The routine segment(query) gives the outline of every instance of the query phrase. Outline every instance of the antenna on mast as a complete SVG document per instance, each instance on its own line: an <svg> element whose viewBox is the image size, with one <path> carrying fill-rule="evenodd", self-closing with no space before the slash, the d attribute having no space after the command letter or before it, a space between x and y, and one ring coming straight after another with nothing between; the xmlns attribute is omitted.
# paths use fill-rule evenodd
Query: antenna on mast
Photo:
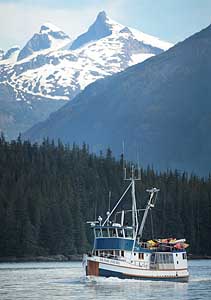
<svg viewBox="0 0 211 300"><path fill-rule="evenodd" d="M142 180L141 179L141 173L140 162L140 158L139 151L137 151L137 155L138 169L138 179Z"/></svg>
<svg viewBox="0 0 211 300"><path fill-rule="evenodd" d="M126 178L126 170L125 155L125 148L124 139L122 142L122 148L123 162L123 167L124 181Z"/></svg>
<svg viewBox="0 0 211 300"><path fill-rule="evenodd" d="M124 149L125 151L124 143L124 139L122 142L122 147L123 159L124 157ZM123 161L124 163L124 158Z"/></svg>

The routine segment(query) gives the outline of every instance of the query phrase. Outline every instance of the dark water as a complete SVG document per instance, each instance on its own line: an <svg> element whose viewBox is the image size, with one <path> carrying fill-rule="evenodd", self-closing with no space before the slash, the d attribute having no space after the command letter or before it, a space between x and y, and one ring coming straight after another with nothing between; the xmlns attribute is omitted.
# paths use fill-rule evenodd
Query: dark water
<svg viewBox="0 0 211 300"><path fill-rule="evenodd" d="M4 263L0 264L0 300L25 299L57 300L76 299L115 299L122 300L127 299L136 300L140 299L149 300L161 300L169 299L174 300L178 299L183 300L206 300L211 299L211 260L196 260L189 261L190 279L188 283L158 282L127 280L123 280L111 278L105 279L106 278L89 279L85 278L82 268L80 263L64 262L66 263Z"/></svg>

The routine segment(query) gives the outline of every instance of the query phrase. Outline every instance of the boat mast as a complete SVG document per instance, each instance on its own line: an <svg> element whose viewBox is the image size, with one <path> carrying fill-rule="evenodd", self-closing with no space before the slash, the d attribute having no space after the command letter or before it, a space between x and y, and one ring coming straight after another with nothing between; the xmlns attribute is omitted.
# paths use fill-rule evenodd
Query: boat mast
<svg viewBox="0 0 211 300"><path fill-rule="evenodd" d="M126 167L125 170L125 178L123 179L131 181L131 187L132 205L132 222L133 232L133 236L134 242L133 240L133 245L131 253L131 259L132 259L134 251L137 235L139 226L138 219L137 209L136 202L135 185L135 181L140 180L141 180L140 175L140 170L138 170L138 176L136 179L135 174L135 170L133 165L132 164L131 173L131 177L127 178L126 177Z"/></svg>
<svg viewBox="0 0 211 300"><path fill-rule="evenodd" d="M131 175L132 189L131 187L132 201L132 224L134 232L134 236L135 235L136 229L138 225L138 221L137 210L136 204L135 187L135 181L134 170L134 166L132 166Z"/></svg>
<svg viewBox="0 0 211 300"><path fill-rule="evenodd" d="M127 179L126 168L125 169L125 176L124 180L126 181L130 181L132 201L132 221L133 233L133 237L136 237L136 233L138 226L138 221L137 208L136 203L135 186L135 182L136 180L140 180L139 175L136 179L135 176L135 170L133 164L131 167L131 176L128 178Z"/></svg>

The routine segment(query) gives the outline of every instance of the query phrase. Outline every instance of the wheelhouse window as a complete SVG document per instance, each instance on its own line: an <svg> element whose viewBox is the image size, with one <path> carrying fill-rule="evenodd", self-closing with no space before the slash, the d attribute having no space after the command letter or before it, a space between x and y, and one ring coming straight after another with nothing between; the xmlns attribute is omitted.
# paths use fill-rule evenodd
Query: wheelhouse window
<svg viewBox="0 0 211 300"><path fill-rule="evenodd" d="M133 229L131 228L126 228L125 231L125 237L128 238L133 238Z"/></svg>
<svg viewBox="0 0 211 300"><path fill-rule="evenodd" d="M109 233L108 228L103 228L102 231L102 236L104 237L108 237L109 235Z"/></svg>
<svg viewBox="0 0 211 300"><path fill-rule="evenodd" d="M118 233L118 237L124 237L124 229L118 229L120 228L117 229Z"/></svg>
<svg viewBox="0 0 211 300"><path fill-rule="evenodd" d="M124 252L125 251L121 250L121 256L124 257Z"/></svg>
<svg viewBox="0 0 211 300"><path fill-rule="evenodd" d="M96 228L95 231L95 236L98 237L102 237L102 232L100 228Z"/></svg>
<svg viewBox="0 0 211 300"><path fill-rule="evenodd" d="M115 228L110 228L109 231L110 237L117 237L117 229Z"/></svg>

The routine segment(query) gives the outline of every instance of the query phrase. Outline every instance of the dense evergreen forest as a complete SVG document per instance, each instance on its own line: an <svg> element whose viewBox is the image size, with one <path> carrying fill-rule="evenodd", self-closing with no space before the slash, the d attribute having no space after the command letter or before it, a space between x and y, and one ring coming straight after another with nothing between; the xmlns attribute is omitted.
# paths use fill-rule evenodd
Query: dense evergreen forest
<svg viewBox="0 0 211 300"><path fill-rule="evenodd" d="M108 195L111 190L111 206L116 202L128 183L123 181L122 157L117 160L112 157L112 153L110 149L103 155L90 154L88 147L84 144L81 148L76 145L63 145L60 141L56 143L46 140L40 145L24 141L19 138L15 141L7 142L2 135L0 141L0 257L17 256L15 257L61 254L66 255L80 253L91 249L92 241L92 233L85 221L91 220L100 215L104 217L108 208ZM174 237L181 238L185 237L190 245L189 251L194 254L211 255L211 177L206 179L170 170L160 173L155 172L152 168L141 169L141 182L137 182L137 199L139 208L146 204L147 197L146 188L154 186L161 189L155 208L149 217L145 230L145 238L158 237ZM130 194L125 201L125 206L128 207L130 203Z"/></svg>

